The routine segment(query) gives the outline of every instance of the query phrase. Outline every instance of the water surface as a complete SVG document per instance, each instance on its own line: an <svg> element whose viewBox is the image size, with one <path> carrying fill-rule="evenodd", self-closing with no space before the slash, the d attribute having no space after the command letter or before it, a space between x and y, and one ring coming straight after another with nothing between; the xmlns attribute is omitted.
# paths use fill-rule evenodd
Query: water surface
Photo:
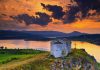
<svg viewBox="0 0 100 70"><path fill-rule="evenodd" d="M39 49L46 50L50 51L50 41L31 41L17 40L0 40L0 46L6 46L8 48L28 48ZM79 49L81 49L81 48L86 50L87 53L95 57L98 62L100 62L100 46L98 45L96 45L91 43L85 42L76 41L72 41L72 48L76 48L75 47Z"/></svg>

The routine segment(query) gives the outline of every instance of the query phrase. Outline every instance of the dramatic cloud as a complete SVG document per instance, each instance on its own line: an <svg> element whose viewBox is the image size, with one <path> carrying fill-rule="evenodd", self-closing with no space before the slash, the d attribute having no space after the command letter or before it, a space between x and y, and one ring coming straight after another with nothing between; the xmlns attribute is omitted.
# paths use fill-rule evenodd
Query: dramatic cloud
<svg viewBox="0 0 100 70"><path fill-rule="evenodd" d="M73 3L74 2L75 3L76 2L75 6L74 4L71 4L68 6L66 7L70 10L67 10L65 15L63 19L64 23L71 23L77 20L77 19L81 19L79 20L87 18L89 19L90 18L91 20L90 16L92 16L92 19L97 21L97 19L100 19L100 18L95 19L96 16L99 15L100 15L100 0L75 0L71 2Z"/></svg>
<svg viewBox="0 0 100 70"><path fill-rule="evenodd" d="M3 16L8 16L5 14L0 14Z"/></svg>
<svg viewBox="0 0 100 70"><path fill-rule="evenodd" d="M74 0L78 5L79 8L82 13L82 16L83 18L87 16L89 11L92 10L96 10L97 13L100 13L100 0Z"/></svg>
<svg viewBox="0 0 100 70"><path fill-rule="evenodd" d="M52 12L52 17L56 19L60 19L64 16L65 12L63 12L63 8L61 6L53 5L46 5L42 3L41 4L43 7L45 9L51 12Z"/></svg>
<svg viewBox="0 0 100 70"><path fill-rule="evenodd" d="M0 0L0 30L4 29L13 30L44 30L50 30L66 32L70 32L75 30L78 31L93 33L100 33L100 25L99 27L100 21L100 0L37 0L39 1L35 0ZM13 17L8 17L11 16ZM90 20L92 21L89 21Z"/></svg>
<svg viewBox="0 0 100 70"><path fill-rule="evenodd" d="M20 23L14 20L0 20L0 30L24 30L29 28L27 27L26 26L24 23Z"/></svg>
<svg viewBox="0 0 100 70"><path fill-rule="evenodd" d="M0 14L0 19L7 16L6 14Z"/></svg>
<svg viewBox="0 0 100 70"><path fill-rule="evenodd" d="M70 6L66 7L70 9L68 10L64 12L63 13L63 8L61 6L53 5L46 5L42 3L41 4L43 7L45 9L52 12L52 17L56 19L58 19L62 21L64 22L62 23L71 23L75 21L78 16L75 15L79 12L79 7L77 6L68 5Z"/></svg>
<svg viewBox="0 0 100 70"><path fill-rule="evenodd" d="M76 15L79 11L79 8L76 6L68 6L69 9L66 13L64 18L63 19L64 23L70 23L76 21L76 18L80 17Z"/></svg>
<svg viewBox="0 0 100 70"><path fill-rule="evenodd" d="M43 26L48 24L48 23L52 21L50 17L50 16L45 13L37 12L36 15L38 16L34 17L35 16L30 16L27 14L22 14L17 16L13 16L11 17L19 21L24 21L27 25L34 24L38 24Z"/></svg>

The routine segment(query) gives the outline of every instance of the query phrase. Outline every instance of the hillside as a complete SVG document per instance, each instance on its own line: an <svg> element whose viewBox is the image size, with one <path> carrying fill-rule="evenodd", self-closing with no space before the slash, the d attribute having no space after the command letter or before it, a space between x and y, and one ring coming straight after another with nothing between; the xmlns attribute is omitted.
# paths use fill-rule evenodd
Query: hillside
<svg viewBox="0 0 100 70"><path fill-rule="evenodd" d="M52 31L19 31L5 30L0 30L0 40L10 40L15 39L13 40L17 39L28 40L37 40L35 41L40 40L38 41L42 40L40 41L51 40L48 38L57 37L67 37L67 34L62 32Z"/></svg>
<svg viewBox="0 0 100 70"><path fill-rule="evenodd" d="M18 40L16 39L21 40L47 40L49 39L41 35L37 34L33 33L35 34L28 33L25 31L18 31L4 30L0 30L0 40Z"/></svg>
<svg viewBox="0 0 100 70"><path fill-rule="evenodd" d="M95 44L100 45L100 34L86 34L88 35L83 35L70 37L68 39L80 41L85 41Z"/></svg>
<svg viewBox="0 0 100 70"><path fill-rule="evenodd" d="M60 69L67 70L85 70L83 69L90 70L88 69L93 70L99 70L100 68L100 64L97 63L94 57L89 55L89 54L86 53L84 49L73 49L69 55L63 58L54 58L53 56L49 56L51 55L47 53L48 54L44 53L45 55L42 54L40 58L40 55L35 55L35 57L33 56L31 59L31 63L29 58L27 61L28 62L23 61L21 61L26 63L21 63L20 65L21 60L19 63L19 65L12 67L14 68L9 68L9 66L7 70L53 70L57 69L62 70ZM16 65L17 62L15 62L11 65L10 66ZM33 59L35 58L35 60Z"/></svg>
<svg viewBox="0 0 100 70"><path fill-rule="evenodd" d="M34 41L34 38L37 38L37 41L39 37L39 39L43 38L46 39L44 38L49 38L60 37L64 37L77 36L84 35L87 33L83 33L76 31L74 31L70 33L66 33L55 31L22 31L8 30L0 30L0 39L29 39L30 41L31 37Z"/></svg>
<svg viewBox="0 0 100 70"><path fill-rule="evenodd" d="M55 31L18 31L4 30L0 30L0 40L18 40L16 39L21 40L27 40L42 41L46 41L51 40L55 38L67 38L71 40L84 41L85 41L99 45L100 45L100 34L88 34L75 31L71 33L66 33Z"/></svg>
<svg viewBox="0 0 100 70"><path fill-rule="evenodd" d="M77 36L83 35L87 35L87 33L83 33L76 31L72 31L74 32L68 33L67 34L68 37Z"/></svg>

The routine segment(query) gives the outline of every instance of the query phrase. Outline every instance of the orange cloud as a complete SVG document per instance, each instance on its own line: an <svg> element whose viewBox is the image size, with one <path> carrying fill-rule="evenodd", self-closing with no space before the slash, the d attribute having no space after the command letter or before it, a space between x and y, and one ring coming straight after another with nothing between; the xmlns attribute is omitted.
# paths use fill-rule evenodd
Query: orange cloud
<svg viewBox="0 0 100 70"><path fill-rule="evenodd" d="M99 23L100 25L100 22L92 21L94 20L85 19L81 21L78 21L72 24L72 27L79 28L79 29L90 28L88 29L100 28Z"/></svg>
<svg viewBox="0 0 100 70"><path fill-rule="evenodd" d="M46 30L49 31L47 30L52 31L59 31L67 33L70 32L75 31L79 31L89 33L99 33L100 31L99 32L100 28L100 25L99 27L100 22L96 22L92 20L85 20L87 19L80 21L69 24L57 23L59 24L55 23L57 24L51 23L50 23L46 26L45 27L38 25L34 24L29 26L32 26L30 27L31 29L29 30L35 29L33 30L42 31Z"/></svg>
<svg viewBox="0 0 100 70"><path fill-rule="evenodd" d="M4 0L0 1L0 14L2 14L2 13L7 15L8 16L13 15L24 14L22 13L26 14L25 13L31 16L34 16L35 14L35 12L44 12L48 14L48 15L52 15L50 14L52 13L44 9L43 8L41 5L41 3L43 3L47 5L48 4L53 5L57 5L62 6L65 11L66 9L66 5L70 4L70 0L37 0L39 1L35 0L28 0L30 1L26 0L17 0L19 1L14 0L10 0L6 1L8 0L2 1ZM16 30L20 29L18 28L19 26L21 31L21 29L24 30L40 30L38 31L43 30L49 30L56 31L69 32L77 30L78 31L92 33L100 33L100 22L97 22L91 19L92 20L86 19L85 19L81 21L74 22L70 24L63 24L61 20L56 20L52 18L53 22L50 23L46 26L41 26L36 24L32 24L28 26L26 26L24 22L22 23L15 22L13 21L14 22L9 22L9 27L10 25L10 23L15 25L17 25L12 28L11 27L6 29L18 29ZM0 18L2 20L12 20L8 17L3 17L3 19ZM88 11L92 14L96 11ZM3 26L2 28L0 27L1 30L3 28L4 30ZM19 24L14 24L14 23L18 23ZM7 22L6 24L8 24ZM7 25L6 26L7 28Z"/></svg>

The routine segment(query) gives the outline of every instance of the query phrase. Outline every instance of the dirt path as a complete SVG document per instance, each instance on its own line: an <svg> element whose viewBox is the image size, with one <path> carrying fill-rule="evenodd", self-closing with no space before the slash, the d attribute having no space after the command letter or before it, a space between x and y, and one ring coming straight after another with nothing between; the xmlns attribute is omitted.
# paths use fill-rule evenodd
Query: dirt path
<svg viewBox="0 0 100 70"><path fill-rule="evenodd" d="M35 55L31 58L30 58L23 60L17 60L10 62L9 63L0 65L0 70L11 70L17 67L22 65L27 64L36 60L43 59L45 58L47 54L43 54L45 53L41 54Z"/></svg>

